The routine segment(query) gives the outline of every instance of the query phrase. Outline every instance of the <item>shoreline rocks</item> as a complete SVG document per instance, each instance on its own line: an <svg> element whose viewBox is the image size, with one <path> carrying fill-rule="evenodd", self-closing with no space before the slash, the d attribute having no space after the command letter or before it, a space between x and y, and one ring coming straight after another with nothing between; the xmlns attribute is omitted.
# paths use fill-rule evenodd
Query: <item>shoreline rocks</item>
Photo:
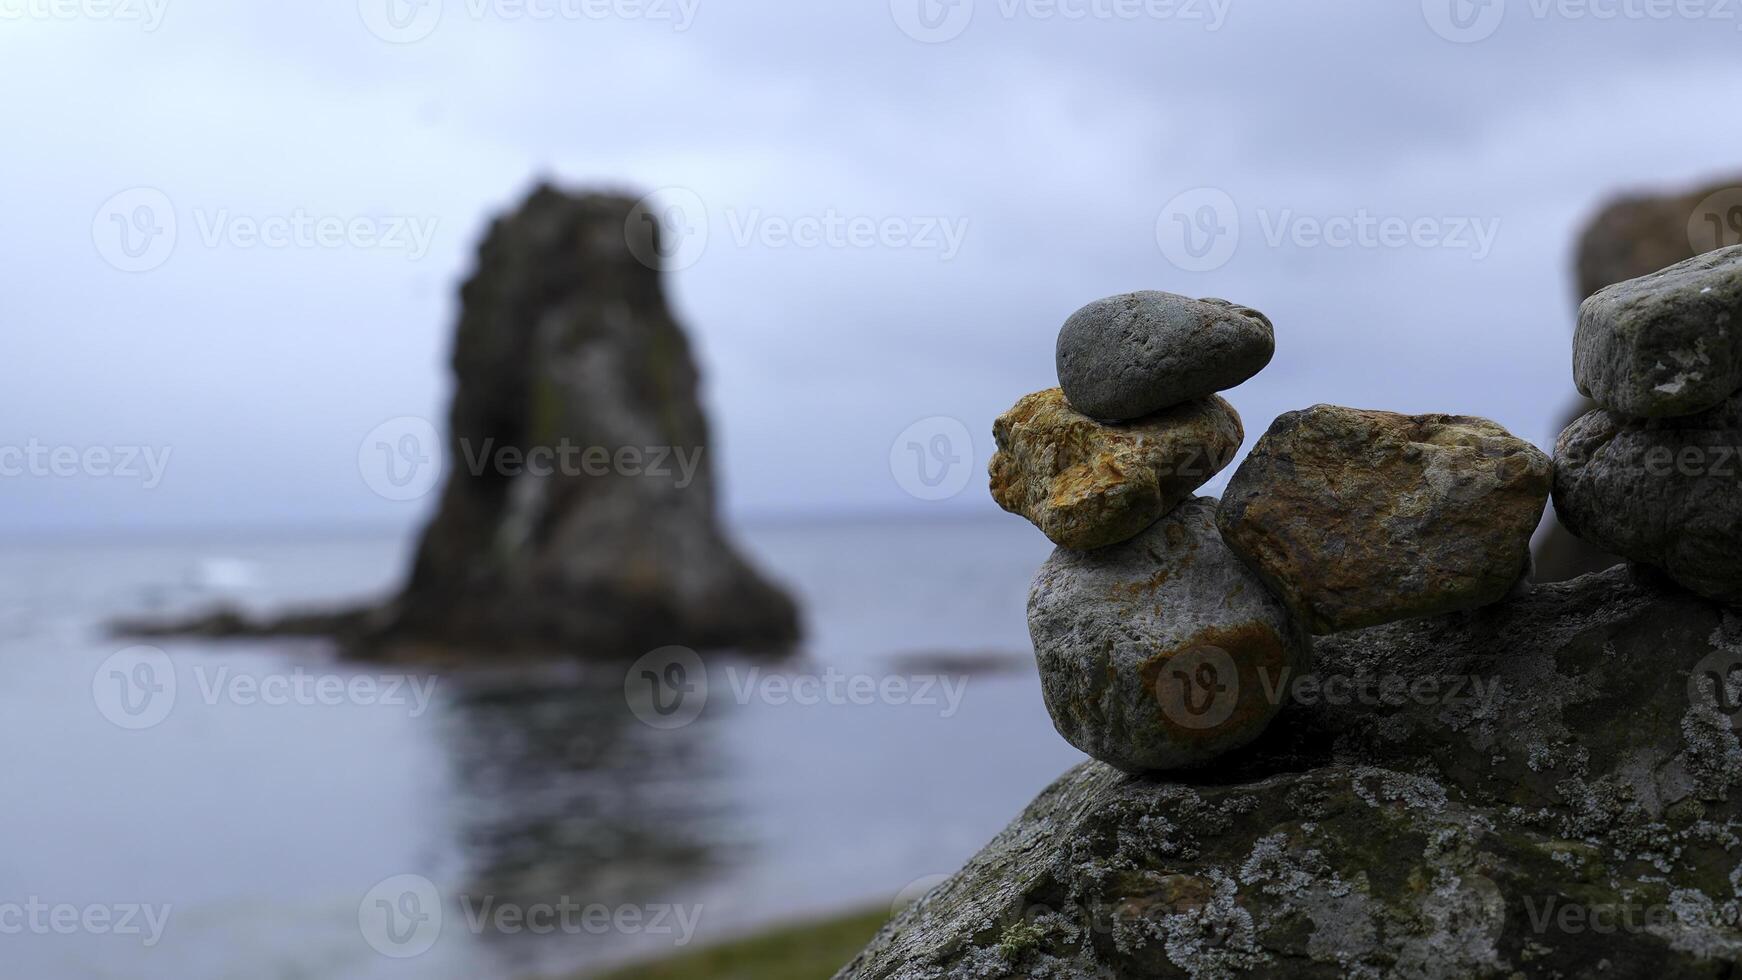
<svg viewBox="0 0 1742 980"><path fill-rule="evenodd" d="M1133 539L1091 554L1058 548L1037 575L1028 599L1028 621L1049 712L1061 736L1084 752L1130 773L1197 766L1254 740L1281 708L1287 679L1305 671L1311 644L1279 600L1224 545L1216 529L1214 497L1187 501Z"/></svg>
<svg viewBox="0 0 1742 980"><path fill-rule="evenodd" d="M1440 414L1415 416L1323 405L1280 415L1237 470L1223 496L1217 520L1227 544L1275 591L1313 633L1321 634L1483 606L1503 598L1527 570L1530 541L1550 494L1550 460L1544 453L1487 419Z"/></svg>
<svg viewBox="0 0 1742 980"><path fill-rule="evenodd" d="M1554 486L1555 512L1569 531L1631 561L1655 567L1696 594L1733 604L1742 603L1742 497L1737 491L1742 469L1734 458L1742 446L1742 270L1742 245L1703 254L1658 272L1612 286L1591 296L1582 307L1574 360L1577 383L1599 406L1572 423L1557 441Z"/></svg>
<svg viewBox="0 0 1742 980"><path fill-rule="evenodd" d="M1058 387L1028 395L993 423L997 451L990 464L991 494L1003 509L1026 517L1057 545L1084 551L1130 539L1172 510L1229 463L1245 437L1239 416L1225 400L1213 395L1125 423L1103 425L1073 410Z"/></svg>
<svg viewBox="0 0 1742 980"><path fill-rule="evenodd" d="M1196 300L1160 291L1141 291L1101 299L1075 312L1066 322L1058 337L1056 363L1060 384L1072 407L1093 418L1107 420L1133 419L1240 385L1261 371L1273 357L1275 345L1272 321L1257 311L1219 299Z"/></svg>
<svg viewBox="0 0 1742 980"><path fill-rule="evenodd" d="M1742 954L1742 843L1742 717L1731 703L1690 696L1689 686L1742 660L1742 617L1667 584L1617 567L1471 613L1401 622L1317 640L1314 674L1326 680L1414 675L1467 681L1456 693L1389 704L1292 704L1264 736L1211 772L1161 780L1128 775L1089 761L1062 776L958 872L896 917L838 977L847 980L965 980L996 976L1105 977L1726 977Z"/></svg>

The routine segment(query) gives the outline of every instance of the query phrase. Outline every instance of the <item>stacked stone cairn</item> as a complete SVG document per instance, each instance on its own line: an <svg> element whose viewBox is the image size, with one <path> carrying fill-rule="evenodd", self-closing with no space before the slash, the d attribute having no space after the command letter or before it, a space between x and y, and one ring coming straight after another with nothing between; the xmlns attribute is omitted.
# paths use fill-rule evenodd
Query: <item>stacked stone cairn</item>
<svg viewBox="0 0 1742 980"><path fill-rule="evenodd" d="M1574 380L1579 390L1600 406L1570 424L1557 441L1553 483L1554 509L1571 533L1637 564L1657 569L1688 591L1733 606L1742 599L1742 453L1742 245L1704 254L1644 277L1613 285L1590 296L1581 306L1574 344Z"/></svg>
<svg viewBox="0 0 1742 980"><path fill-rule="evenodd" d="M991 492L1002 508L1027 518L1057 545L1029 592L1028 617L1047 707L1061 736L1084 752L1129 773L1156 772L1203 765L1256 739L1286 703L1289 688L1310 669L1312 636L1479 607L1502 599L1528 577L1529 543L1550 495L1551 463L1545 454L1485 419L1441 414L1411 416L1322 405L1278 417L1233 476L1222 501L1192 494L1230 463L1245 438L1240 417L1218 393L1255 377L1274 356L1274 325L1255 309L1147 290L1103 299L1076 311L1065 323L1056 346L1060 387L1028 395L994 422L997 450L990 464Z"/></svg>

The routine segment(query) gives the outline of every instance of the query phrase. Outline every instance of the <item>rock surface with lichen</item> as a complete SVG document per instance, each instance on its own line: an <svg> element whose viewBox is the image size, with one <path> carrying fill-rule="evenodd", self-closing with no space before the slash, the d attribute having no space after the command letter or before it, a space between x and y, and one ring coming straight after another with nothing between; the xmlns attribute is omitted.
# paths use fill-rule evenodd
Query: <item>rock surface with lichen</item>
<svg viewBox="0 0 1742 980"><path fill-rule="evenodd" d="M1186 502L1129 541L1091 553L1058 548L1035 578L1028 600L1028 619L1047 707L1059 734L1086 754L1128 771L1161 771L1201 765L1256 738L1275 717L1284 700L1275 681L1305 670L1311 643L1281 603L1224 545L1215 526L1215 498L1199 498Z"/></svg>
<svg viewBox="0 0 1742 980"><path fill-rule="evenodd" d="M1574 377L1579 390L1605 408L1631 418L1661 418L1694 414L1716 407L1742 387L1742 245L1700 255L1657 272L1605 288L1583 302L1574 342Z"/></svg>
<svg viewBox="0 0 1742 980"><path fill-rule="evenodd" d="M1321 405L1280 415L1232 477L1217 517L1226 543L1266 581L1314 633L1325 633L1480 606L1501 599L1526 572L1531 534L1539 524L1550 490L1550 459L1539 450L1487 419L1442 414L1410 415Z"/></svg>
<svg viewBox="0 0 1742 980"><path fill-rule="evenodd" d="M1082 550L1099 548L1131 538L1182 502L1229 463L1245 437L1240 418L1228 402L1215 395L1175 406L1130 422L1101 424L1072 409L1058 387L1027 395L993 423L997 450L989 465L992 497L1006 510L1026 517L1058 546Z"/></svg>
<svg viewBox="0 0 1742 980"><path fill-rule="evenodd" d="M1742 618L1644 571L1619 567L1474 610L1320 638L1313 673L1293 680L1294 699L1261 739L1193 778L1150 779L1087 762L1063 776L960 872L895 918L838 977L856 980L929 980L1007 977L1288 977L1733 977L1742 945Z"/></svg>

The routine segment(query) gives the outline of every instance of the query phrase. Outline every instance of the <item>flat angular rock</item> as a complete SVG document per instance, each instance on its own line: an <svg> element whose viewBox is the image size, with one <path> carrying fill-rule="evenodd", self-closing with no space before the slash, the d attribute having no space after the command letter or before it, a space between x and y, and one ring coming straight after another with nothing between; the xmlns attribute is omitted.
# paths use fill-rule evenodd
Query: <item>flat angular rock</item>
<svg viewBox="0 0 1742 980"><path fill-rule="evenodd" d="M1195 299L1158 291L1139 291L1098 300L1077 311L1065 323L1058 338L1056 359L1059 381L1073 408L1102 421L1133 419L1240 385L1263 369L1274 356L1273 324L1262 313L1219 299Z"/></svg>
<svg viewBox="0 0 1742 980"><path fill-rule="evenodd" d="M1005 509L1029 519L1058 546L1089 550L1129 539L1178 505L1231 461L1245 435L1238 414L1225 400L1214 396L1183 404L1129 423L1103 425L1072 409L1058 388L1027 395L993 424L997 450L989 466L993 498Z"/></svg>
<svg viewBox="0 0 1742 980"><path fill-rule="evenodd" d="M1215 499L1197 498L1182 505L1130 541L1091 553L1059 548L1042 567L1029 594L1028 618L1047 706L1059 733L1080 750L1127 772L1157 771L1197 766L1255 739L1282 706L1283 679L1306 668L1310 643L1280 602L1224 546L1214 524Z"/></svg>
<svg viewBox="0 0 1742 980"><path fill-rule="evenodd" d="M1574 376L1579 390L1612 412L1637 419L1690 415L1714 408L1742 387L1742 245L1703 254L1658 272L1602 289L1582 303L1574 348Z"/></svg>
<svg viewBox="0 0 1742 980"><path fill-rule="evenodd" d="M1628 420L1600 409L1583 416L1564 431L1557 443L1553 487L1555 508L1563 524L1579 537L1631 560L1656 567L1693 593L1732 604L1742 603L1742 396L1739 392L1715 410L1696 415L1654 420Z"/></svg>
<svg viewBox="0 0 1742 980"><path fill-rule="evenodd" d="M1265 580L1315 634L1484 606L1505 596L1526 570L1530 542L1548 498L1551 466L1547 455L1488 419L1440 414L1414 416L1322 405L1280 415L1235 473L1224 495L1217 520L1228 545Z"/></svg>

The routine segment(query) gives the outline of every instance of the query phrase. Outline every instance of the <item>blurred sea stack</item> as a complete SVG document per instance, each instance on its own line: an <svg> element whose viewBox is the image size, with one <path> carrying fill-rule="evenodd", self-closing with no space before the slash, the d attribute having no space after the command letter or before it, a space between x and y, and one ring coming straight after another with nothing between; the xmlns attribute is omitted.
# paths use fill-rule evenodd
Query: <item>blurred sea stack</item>
<svg viewBox="0 0 1742 980"><path fill-rule="evenodd" d="M371 610L254 621L228 610L180 624L121 624L125 633L226 635L289 633L334 634L355 654L392 659L478 659L510 652L620 659L666 645L767 652L789 649L800 638L798 607L740 555L719 522L710 434L697 394L699 378L686 336L668 308L658 268L659 230L627 196L570 193L540 185L518 208L494 222L479 250L476 270L461 289L462 309L452 356L455 386L447 436L447 479L437 512L422 534L409 582L396 599Z"/></svg>

